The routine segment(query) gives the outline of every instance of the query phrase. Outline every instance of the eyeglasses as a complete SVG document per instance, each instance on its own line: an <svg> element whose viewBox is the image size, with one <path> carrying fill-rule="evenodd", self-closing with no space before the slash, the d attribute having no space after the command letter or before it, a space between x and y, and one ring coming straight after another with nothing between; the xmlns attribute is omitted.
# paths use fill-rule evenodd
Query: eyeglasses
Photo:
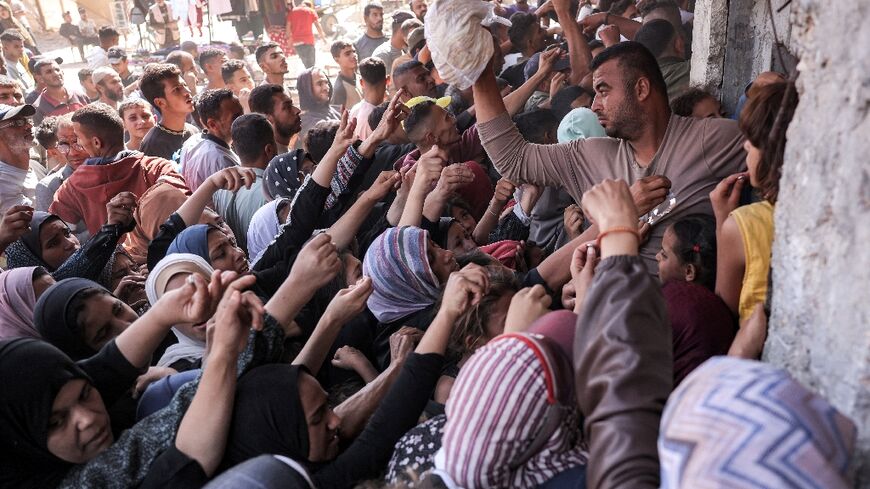
<svg viewBox="0 0 870 489"><path fill-rule="evenodd" d="M20 128L31 124L30 120L23 118L18 118L20 119L15 119L2 124L0 124L0 128L6 128L11 127Z"/></svg>
<svg viewBox="0 0 870 489"><path fill-rule="evenodd" d="M84 151L84 149L77 141L73 143L57 143L57 149L60 153L64 154L68 154L72 149L79 151Z"/></svg>

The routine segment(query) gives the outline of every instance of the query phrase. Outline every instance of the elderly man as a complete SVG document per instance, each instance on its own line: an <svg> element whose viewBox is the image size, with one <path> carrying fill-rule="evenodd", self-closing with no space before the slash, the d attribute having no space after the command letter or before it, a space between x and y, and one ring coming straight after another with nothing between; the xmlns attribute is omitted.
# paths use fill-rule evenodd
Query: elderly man
<svg viewBox="0 0 870 489"><path fill-rule="evenodd" d="M0 105L0 214L5 213L10 207L18 205L32 205L35 198L35 190L38 179L30 169L30 162L29 151L32 145L33 139L31 118L36 112L33 106L29 105L10 106L6 105Z"/></svg>

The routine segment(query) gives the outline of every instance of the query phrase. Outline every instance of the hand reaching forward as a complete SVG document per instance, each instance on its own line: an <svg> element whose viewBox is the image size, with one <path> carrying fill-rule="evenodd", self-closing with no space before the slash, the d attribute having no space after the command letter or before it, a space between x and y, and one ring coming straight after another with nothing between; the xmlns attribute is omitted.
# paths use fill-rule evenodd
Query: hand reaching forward
<svg viewBox="0 0 870 489"><path fill-rule="evenodd" d="M442 299L441 310L453 317L457 317L480 302L489 289L489 278L485 268L475 264L469 264L461 270L453 273L449 276Z"/></svg>

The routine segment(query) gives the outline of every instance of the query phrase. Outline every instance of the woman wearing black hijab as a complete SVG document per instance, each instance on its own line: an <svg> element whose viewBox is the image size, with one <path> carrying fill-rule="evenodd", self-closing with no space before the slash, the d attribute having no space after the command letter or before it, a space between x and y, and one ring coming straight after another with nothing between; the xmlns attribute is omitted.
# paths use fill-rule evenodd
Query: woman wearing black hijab
<svg viewBox="0 0 870 489"><path fill-rule="evenodd" d="M332 489L353 487L357 483L377 476L385 467L396 443L405 432L414 426L432 394L444 363L444 353L456 319L487 292L488 280L485 268L473 264L451 275L444 292L440 309L415 350L406 360L397 379L361 434L344 452L339 454L338 431L341 420L328 405L326 393L304 367L288 365L268 365L252 370L239 381L224 466L237 464L263 454L272 454L291 458L307 466L315 487Z"/></svg>
<svg viewBox="0 0 870 489"><path fill-rule="evenodd" d="M38 340L22 339L0 342L0 474L0 487L200 487L216 469L223 455L227 426L230 420L237 373L260 363L279 359L284 329L271 316L263 315L263 306L252 294L240 292L251 285L254 277L237 278L233 272L216 273L209 284L197 276L183 287L164 296L159 307L153 308L155 321L133 334L134 326L105 346L97 356L75 364L58 349ZM210 316L218 296L223 298L217 308L212 348L204 375L180 388L169 405L156 415L145 418L114 441L104 405L121 395L117 387L129 388L167 329L162 323L199 322ZM249 334L251 322L256 332Z"/></svg>
<svg viewBox="0 0 870 489"><path fill-rule="evenodd" d="M55 280L76 277L91 279L107 287L111 285L112 265L119 240L127 232L134 229L128 224L110 223L103 226L100 231L81 246L77 237L71 233L69 226L58 216L46 212L36 211L30 223L30 229L6 249L7 264L9 268L15 268L29 266L41 266L47 269Z"/></svg>

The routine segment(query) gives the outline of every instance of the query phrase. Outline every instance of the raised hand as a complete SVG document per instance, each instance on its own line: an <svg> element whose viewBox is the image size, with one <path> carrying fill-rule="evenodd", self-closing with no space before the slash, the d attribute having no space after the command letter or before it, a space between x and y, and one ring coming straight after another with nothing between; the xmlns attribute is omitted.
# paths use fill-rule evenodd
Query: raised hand
<svg viewBox="0 0 870 489"><path fill-rule="evenodd" d="M149 302L145 293L145 285L146 277L138 274L126 275L121 279L117 287L114 288L113 294L122 301L131 306L135 311Z"/></svg>
<svg viewBox="0 0 870 489"><path fill-rule="evenodd" d="M391 366L398 361L400 365L414 349L416 345L423 336L423 332L419 329L407 326L403 326L396 332L391 335L389 339Z"/></svg>
<svg viewBox="0 0 870 489"><path fill-rule="evenodd" d="M548 312L552 300L542 285L536 285L522 289L513 296L505 320L505 333L525 331L534 321Z"/></svg>
<svg viewBox="0 0 870 489"><path fill-rule="evenodd" d="M256 175L253 169L236 166L224 169L210 176L208 182L213 186L214 190L223 189L234 193L243 187L249 189L256 180Z"/></svg>
<svg viewBox="0 0 870 489"><path fill-rule="evenodd" d="M292 267L288 278L301 286L312 287L316 290L328 283L336 276L343 264L339 258L336 246L332 243L330 234L322 233L309 240L300 251Z"/></svg>
<svg viewBox="0 0 870 489"><path fill-rule="evenodd" d="M619 27L611 24L603 27L598 33L601 40L605 47L609 47L619 43L621 36Z"/></svg>
<svg viewBox="0 0 870 489"><path fill-rule="evenodd" d="M461 188L470 183L474 180L474 174L470 168L464 163L456 163L443 168L439 179L436 185L435 191L443 195L448 197Z"/></svg>
<svg viewBox="0 0 870 489"><path fill-rule="evenodd" d="M566 86L567 74L563 72L557 72L553 77L550 82L549 91L549 95L551 101L562 88Z"/></svg>
<svg viewBox="0 0 870 489"><path fill-rule="evenodd" d="M635 204L639 212L638 217L647 213L665 200L671 187L671 183L668 178L660 175L652 175L640 179L634 182L631 186L631 193Z"/></svg>
<svg viewBox="0 0 870 489"><path fill-rule="evenodd" d="M730 175L721 181L709 195L716 221L719 226L726 220L729 214L739 206L739 200L743 189L749 178L748 172L743 172Z"/></svg>
<svg viewBox="0 0 870 489"><path fill-rule="evenodd" d="M339 126L333 143L332 148L342 153L356 140L355 131L357 124L357 119L349 119L349 114L347 110L343 110L342 113Z"/></svg>
<svg viewBox="0 0 870 489"><path fill-rule="evenodd" d="M29 231L34 209L26 205L17 205L11 207L4 213L0 222L0 247L4 248L18 239Z"/></svg>
<svg viewBox="0 0 870 489"><path fill-rule="evenodd" d="M371 134L370 138L379 141L384 141L391 135L400 129L400 125L410 111L402 102L402 98L406 96L406 91L402 88L397 91L391 98L387 109L378 125Z"/></svg>
<svg viewBox="0 0 870 489"><path fill-rule="evenodd" d="M401 184L402 175L396 171L385 171L380 173L375 181L370 188L365 191L364 195L376 202L383 200L390 192L398 189Z"/></svg>
<svg viewBox="0 0 870 489"><path fill-rule="evenodd" d="M516 186L513 182L504 178L500 178L497 183L494 192L492 199L495 202L499 204L503 207L513 196Z"/></svg>
<svg viewBox="0 0 870 489"><path fill-rule="evenodd" d="M114 197L106 204L107 214L107 224L112 225L120 225L123 227L129 227L133 221L133 212L137 206L138 197L131 192L124 191L118 194Z"/></svg>
<svg viewBox="0 0 870 489"><path fill-rule="evenodd" d="M331 300L324 313L324 316L328 316L335 324L343 325L364 311L366 307L366 302L373 290L372 280L368 277L363 277L353 284L339 291L337 295Z"/></svg>
<svg viewBox="0 0 870 489"><path fill-rule="evenodd" d="M587 217L597 224L602 232L614 227L621 226L630 227L636 229L638 212L627 183L622 180L606 180L594 186L584 194L581 204L584 212Z"/></svg>
<svg viewBox="0 0 870 489"><path fill-rule="evenodd" d="M578 204L572 204L565 208L563 215L563 223L569 240L572 240L577 237L582 233L582 227L585 220L582 210Z"/></svg>
<svg viewBox="0 0 870 489"><path fill-rule="evenodd" d="M543 51L540 55L539 61L539 65L537 73L544 74L550 73L556 61L565 53L563 50L557 48Z"/></svg>
<svg viewBox="0 0 870 489"><path fill-rule="evenodd" d="M440 149L436 144L425 153L416 161L416 174L414 178L414 185L426 191L431 190L440 178L442 170L448 158L447 151Z"/></svg>
<svg viewBox="0 0 870 489"><path fill-rule="evenodd" d="M457 317L480 302L489 289L489 279L485 268L475 264L469 264L461 270L450 275L442 297L441 310L452 317Z"/></svg>
<svg viewBox="0 0 870 489"><path fill-rule="evenodd" d="M597 251L592 242L582 244L575 249L571 259L570 270L572 278L570 283L574 301L572 305L573 311L578 314L581 312L584 300L590 286L594 277L594 271L599 261Z"/></svg>

